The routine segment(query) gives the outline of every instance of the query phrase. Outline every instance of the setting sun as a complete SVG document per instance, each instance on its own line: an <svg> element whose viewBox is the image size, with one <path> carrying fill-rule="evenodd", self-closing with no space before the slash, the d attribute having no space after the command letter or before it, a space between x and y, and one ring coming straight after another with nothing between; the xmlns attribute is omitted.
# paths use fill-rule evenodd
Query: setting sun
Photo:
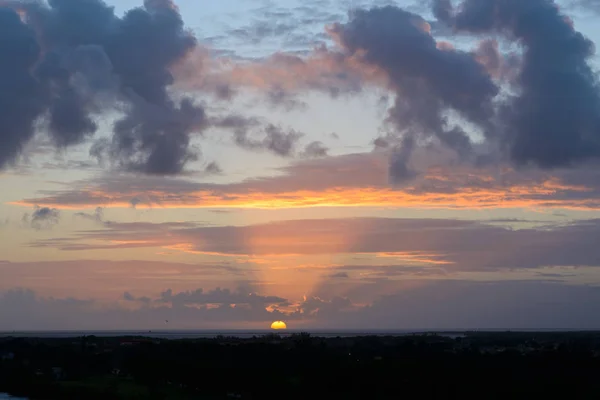
<svg viewBox="0 0 600 400"><path fill-rule="evenodd" d="M271 329L279 330L283 330L287 329L287 326L285 322L281 321L276 321L271 324Z"/></svg>

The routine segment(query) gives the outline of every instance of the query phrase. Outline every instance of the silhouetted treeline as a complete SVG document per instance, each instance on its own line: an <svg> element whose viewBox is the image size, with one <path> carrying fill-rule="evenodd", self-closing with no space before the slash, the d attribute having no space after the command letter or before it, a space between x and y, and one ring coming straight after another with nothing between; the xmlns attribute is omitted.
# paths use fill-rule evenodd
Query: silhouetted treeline
<svg viewBox="0 0 600 400"><path fill-rule="evenodd" d="M416 335L399 337L321 338L304 334L283 338L272 335L250 339L225 338L190 340L162 340L138 338L10 339L0 340L0 391L42 400L65 399L267 399L276 398L299 399L361 399L466 398L489 399L524 398L559 395L574 399L600 398L600 333L471 333L463 336Z"/></svg>

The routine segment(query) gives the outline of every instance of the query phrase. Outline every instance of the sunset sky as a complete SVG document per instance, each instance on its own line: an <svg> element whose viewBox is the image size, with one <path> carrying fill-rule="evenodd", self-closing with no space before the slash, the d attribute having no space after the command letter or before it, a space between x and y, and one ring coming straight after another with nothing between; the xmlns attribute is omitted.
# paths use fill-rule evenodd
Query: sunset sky
<svg viewBox="0 0 600 400"><path fill-rule="evenodd" d="M600 328L600 87L595 43L600 43L600 0L439 0L425 1L347 0L51 0L47 2L0 0L0 331L58 329L268 329L273 321L284 320L291 329Z"/></svg>

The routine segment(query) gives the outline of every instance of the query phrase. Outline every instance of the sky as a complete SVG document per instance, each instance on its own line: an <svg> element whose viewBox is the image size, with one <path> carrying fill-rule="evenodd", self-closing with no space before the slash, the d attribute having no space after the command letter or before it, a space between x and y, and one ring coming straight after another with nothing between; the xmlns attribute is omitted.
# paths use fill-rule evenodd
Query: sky
<svg viewBox="0 0 600 400"><path fill-rule="evenodd" d="M596 43L600 43L600 0L433 0L426 2L379 0L221 0L62 0L38 1L0 0L0 330L229 329L268 329L272 321L285 320L289 329L600 329L600 267L600 89Z"/></svg>

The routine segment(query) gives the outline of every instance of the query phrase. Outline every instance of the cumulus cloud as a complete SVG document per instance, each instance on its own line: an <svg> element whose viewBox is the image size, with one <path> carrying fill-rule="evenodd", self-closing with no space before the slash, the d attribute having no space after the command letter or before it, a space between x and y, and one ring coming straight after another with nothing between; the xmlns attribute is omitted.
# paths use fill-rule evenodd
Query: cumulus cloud
<svg viewBox="0 0 600 400"><path fill-rule="evenodd" d="M23 215L22 222L27 226L29 226L37 230L49 229L56 225L60 222L60 211L55 208L43 207L35 206L34 210L31 214L27 213Z"/></svg>
<svg viewBox="0 0 600 400"><path fill-rule="evenodd" d="M273 104L296 107L298 93L309 90L324 91L335 97L341 94L359 94L367 87L383 88L395 96L386 118L394 133L385 139L386 147L396 152L389 165L390 182L398 184L417 177L419 171L410 166L415 148L435 142L455 151L461 160L479 164L510 161L519 166L532 164L544 168L566 167L598 157L600 93L596 74L588 63L594 52L593 43L578 32L553 1L512 2L465 0L456 8L451 0L434 0L435 26L444 25L452 32L482 40L472 51L463 51L433 37L431 23L419 15L392 5L353 10L347 22L335 22L327 31L335 46L320 45L306 56L280 52L264 59L243 62L224 59L210 60L208 53L185 28L177 9L170 0L149 1L119 17L101 0L57 0L47 4L40 1L26 2L7 0L0 5L3 33L16 39L0 48L0 56L13 60L0 71L6 99L23 99L9 102L0 120L3 134L0 167L14 163L41 123L50 135L55 146L61 148L87 141L95 135L99 118L113 111L122 114L109 138L99 138L90 151L93 156L132 171L161 175L175 175L200 156L190 145L190 134L214 125L234 130L234 141L244 148L265 150L286 157L293 154L325 155L324 148L312 143L301 153L294 148L301 134L250 119L208 120L203 107L191 98L171 95L177 75L179 88L216 93L222 98L232 98L238 89L252 87L262 92ZM259 42L264 37L289 33L304 24L332 22L330 13L316 13L314 6L290 11L260 10L265 15L282 13L284 21L259 27L257 23L236 32ZM503 54L497 40L523 45L518 54ZM481 134L486 146L476 147L472 134ZM251 129L262 131L264 137L253 137ZM591 8L595 3L581 1Z"/></svg>
<svg viewBox="0 0 600 400"><path fill-rule="evenodd" d="M600 123L600 91L597 84L598 76L589 63L595 52L592 42L575 29L571 21L552 0L536 0L532 2L467 0L454 7L453 0L435 0L432 5L436 20L431 23L419 15L396 6L388 6L354 10L346 23L334 23L327 31L336 46L321 46L305 57L294 54L278 53L258 62L238 64L210 78L228 82L235 86L256 88L268 93L277 90L290 95L309 90L325 91L335 97L342 93L355 94L372 87L385 88L395 96L385 121L393 127L393 133L386 139L387 147L397 151L390 164L391 183L402 183L419 175L409 166L415 148L435 142L453 150L462 161L477 165L510 162L517 166L531 165L543 168L568 167L598 158ZM481 40L471 51L460 50L448 42L436 40L431 26L433 22L439 31L444 26L448 33ZM517 52L504 54L498 42L523 46ZM474 136L480 136L485 146L475 145ZM592 8L593 2L581 2Z"/></svg>
<svg viewBox="0 0 600 400"><path fill-rule="evenodd" d="M170 0L145 1L143 6L130 10L122 17L116 16L113 9L100 0L56 0L47 4L40 1L25 2L8 0L0 4L1 36L13 39L0 45L0 58L12 61L1 64L0 76L2 111L0 115L0 168L15 162L24 147L32 138L39 121L43 122L56 147L64 148L89 140L98 130L97 119L102 115L115 111L125 115L114 124L113 135L105 144L94 149L96 155L101 153L124 168L151 174L173 174L181 172L187 162L196 157L190 147L190 133L202 130L205 120L204 109L189 98L174 100L168 93L174 79L170 69L196 47L196 40L185 28L177 9Z"/></svg>
<svg viewBox="0 0 600 400"><path fill-rule="evenodd" d="M524 46L521 69L516 79L518 94L512 95L501 105L498 113L502 125L495 133L496 138L506 147L512 160L518 164L533 164L543 167L566 166L600 156L600 88L597 82L599 78L588 63L595 53L594 43L575 29L572 22L552 0L534 0L525 2L511 1L466 0L455 10L449 0L436 0L437 17L452 26L455 30L469 32L475 35L502 34L510 41L517 41Z"/></svg>
<svg viewBox="0 0 600 400"><path fill-rule="evenodd" d="M375 66L385 72L389 79L390 88L396 93L396 100L388 115L388 121L394 125L397 133L404 137L399 156L391 165L392 179L402 180L407 177L407 159L416 140L434 137L464 157L471 156L471 141L460 126L452 126L444 112L451 109L479 125L481 129L488 130L488 122L493 114L492 100L500 91L482 65L476 61L472 54L451 48L438 46L430 31L430 25L420 16L393 6L364 10L356 10L348 24L335 24L331 30L348 56L356 56L364 63Z"/></svg>

